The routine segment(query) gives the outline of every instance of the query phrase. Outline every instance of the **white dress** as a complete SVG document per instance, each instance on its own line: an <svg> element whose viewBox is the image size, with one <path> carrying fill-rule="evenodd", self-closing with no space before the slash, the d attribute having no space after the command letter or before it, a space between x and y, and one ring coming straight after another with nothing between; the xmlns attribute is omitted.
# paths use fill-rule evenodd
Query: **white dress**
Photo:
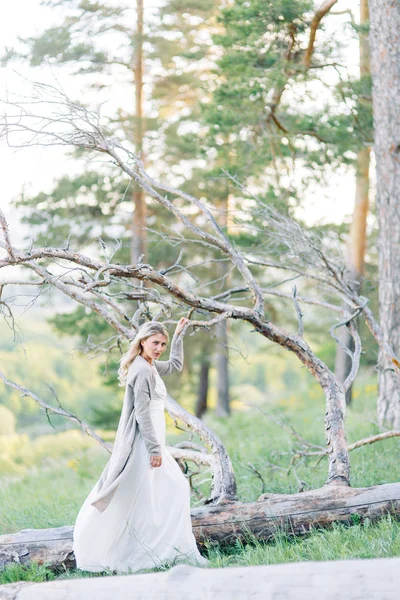
<svg viewBox="0 0 400 600"><path fill-rule="evenodd" d="M73 545L77 568L88 571L115 571L119 573L134 573L142 570L171 565L178 562L188 562L202 567L209 562L199 553L192 529L190 510L190 485L178 465L165 446L165 413L166 387L155 366L151 365L156 374L156 387L150 403L151 418L157 437L162 449L162 466L153 468L150 464L150 456L139 430L137 433L127 465L128 471L124 481L120 483L109 505L103 513L90 504L97 492L98 481L87 497L78 514L74 528Z"/></svg>

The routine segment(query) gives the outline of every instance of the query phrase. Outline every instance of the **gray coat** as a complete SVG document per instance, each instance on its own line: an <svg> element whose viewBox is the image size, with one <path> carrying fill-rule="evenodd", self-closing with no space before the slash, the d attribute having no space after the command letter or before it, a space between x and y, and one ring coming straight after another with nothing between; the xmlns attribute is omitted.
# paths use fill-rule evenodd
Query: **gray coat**
<svg viewBox="0 0 400 600"><path fill-rule="evenodd" d="M136 433L139 430L144 440L150 455L161 455L161 448L156 436L152 422L149 409L152 394L156 384L156 374L146 359L139 354L130 366L128 372L123 405L114 443L112 454L101 475L97 485L95 497L91 504L101 512L105 510L110 502L119 484L124 478L126 474L126 465L130 456ZM178 334L174 334L171 344L170 358L166 361L153 360L153 364L161 377L182 370L183 364L183 338Z"/></svg>

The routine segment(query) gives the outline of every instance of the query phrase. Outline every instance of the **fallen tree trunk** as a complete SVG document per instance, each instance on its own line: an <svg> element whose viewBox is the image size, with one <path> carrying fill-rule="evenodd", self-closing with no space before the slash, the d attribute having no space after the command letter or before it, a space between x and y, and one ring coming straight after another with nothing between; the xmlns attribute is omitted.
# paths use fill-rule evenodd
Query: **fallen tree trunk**
<svg viewBox="0 0 400 600"><path fill-rule="evenodd" d="M124 600L128 598L132 600L180 600L227 600L250 597L254 600L275 600L280 597L289 600L381 600L398 600L400 584L400 558L373 559L308 562L240 567L204 569L183 565L178 565L165 572L111 577L97 577L52 581L43 583L21 582L0 586L0 597L5 600L59 600L63 599L108 600Z"/></svg>
<svg viewBox="0 0 400 600"><path fill-rule="evenodd" d="M291 495L265 494L255 502L245 503L233 501L221 502L216 505L208 505L194 508L191 512L193 529L196 539L200 546L207 540L221 544L230 544L239 538L245 540L252 534L259 540L271 540L279 531L292 535L303 535L317 527L327 527L335 523L354 523L367 518L375 520L387 514L400 518L400 483L392 483L366 488L352 488L342 485L330 484L316 490ZM0 536L0 566L15 562L26 564L35 561L53 566L75 567L72 545L73 526L66 526L57 528L38 530L30 529L11 534Z"/></svg>

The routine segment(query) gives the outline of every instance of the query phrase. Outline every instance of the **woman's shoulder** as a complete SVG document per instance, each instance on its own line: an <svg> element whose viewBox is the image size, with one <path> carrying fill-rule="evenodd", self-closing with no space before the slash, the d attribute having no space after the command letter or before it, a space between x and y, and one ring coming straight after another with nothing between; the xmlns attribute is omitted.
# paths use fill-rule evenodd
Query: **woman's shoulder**
<svg viewBox="0 0 400 600"><path fill-rule="evenodd" d="M152 380L156 377L153 369L146 359L144 359L141 355L137 355L131 364L128 369L128 380L132 381L138 377L148 378Z"/></svg>

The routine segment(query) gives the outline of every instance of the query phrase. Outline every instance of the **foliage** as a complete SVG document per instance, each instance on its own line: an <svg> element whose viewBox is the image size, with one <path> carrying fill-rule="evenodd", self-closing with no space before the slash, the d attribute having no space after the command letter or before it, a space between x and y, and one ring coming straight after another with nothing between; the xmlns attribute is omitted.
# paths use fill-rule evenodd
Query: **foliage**
<svg viewBox="0 0 400 600"><path fill-rule="evenodd" d="M225 168L241 180L251 179L253 186L258 181L262 190L270 188L269 202L278 196L291 206L300 201L303 193L311 182L326 177L341 164L352 164L359 146L372 141L372 113L369 101L371 80L367 77L359 81L348 76L345 66L344 53L345 43L323 35L324 20L317 35L310 69L306 59L306 50L309 38L314 3L307 0L264 2L260 0L236 0L222 9L218 19L224 30L213 37L215 43L221 46L222 54L218 62L218 80L211 103L204 106L204 116L210 127L210 135L207 141L214 153L216 165Z"/></svg>
<svg viewBox="0 0 400 600"><path fill-rule="evenodd" d="M170 171L169 175L181 182L190 180L196 190L200 181L190 177L192 170L191 162L198 158L198 145L182 136L182 130L197 128L199 116L199 98L205 95L204 82L212 56L211 32L215 27L214 19L219 3L191 0L190 4L169 0L154 13L151 7L145 6L144 39L145 114L142 123L138 122L133 104L125 102L127 97L134 99L132 67L138 40L135 28L136 16L134 7L128 6L115 10L106 2L87 3L75 0L65 3L52 0L46 4L58 9L59 23L35 37L20 41L19 47L5 56L5 61L22 60L36 66L48 63L65 67L81 78L83 89L95 87L97 91L96 102L102 97L109 100L112 95L112 86L103 86L105 75L127 88L127 94L118 94L115 110L106 116L109 128L131 145L139 126L143 129L143 148L153 165L162 165ZM122 242L113 257L114 262L129 263L130 259L133 184L118 172L114 165L107 166L102 163L95 171L91 166L78 175L61 177L50 192L21 197L15 203L38 243L43 245L64 246L68 242L71 247L99 252L98 237L110 247L114 247L116 237ZM147 198L148 249L145 260L161 269L168 267L175 262L179 251L164 238L171 232L172 218L167 210ZM64 334L75 333L80 336L83 346L110 338L109 328L93 313L79 307L52 317L51 322L56 330ZM116 369L120 354L118 350L100 364L99 369L110 371L109 383L116 391ZM103 421L116 419L112 407L119 403L115 397L108 402L111 406L109 415L103 407L95 406L94 412L101 413ZM124 307L128 316L132 316L138 303L127 300Z"/></svg>
<svg viewBox="0 0 400 600"><path fill-rule="evenodd" d="M336 166L352 164L357 148L371 139L370 81L350 79L342 64L345 43L356 33L344 26L337 40L324 34L324 24L319 29L310 69L304 62L313 6L309 0L269 2L236 0L230 4L192 1L189 6L175 0L167 0L155 16L145 11L145 61L147 113L144 122L144 148L154 172L167 171L167 176L188 191L206 195L213 200L219 221L235 244L250 252L256 248L265 250L265 219L248 205L235 184L223 171L256 189L262 201L293 211L312 182L328 176ZM23 197L16 203L42 244L64 245L69 237L72 246L95 248L99 236L111 246L115 236L123 241L113 257L115 261L129 262L131 205L132 192L125 177L118 173L113 165L90 169L74 177L61 177L49 194L41 193L33 197ZM6 60L25 59L35 66L47 62L67 66L82 76L83 87L95 85L99 95L112 93L103 83L104 76L119 79L121 71L126 85L131 85L132 66L137 40L134 9L126 7L113 11L107 2L89 3L73 0L67 3L49 2L62 10L63 17L57 26L21 43L21 49L9 55ZM179 231L174 245L164 238L171 232L171 215L162 207L148 200L149 243L146 261L161 269L176 261L178 244L186 253L186 262L198 261L196 250L185 241L185 232ZM110 337L110 329L95 314L79 308L53 317L52 324L61 333L77 332L83 344L100 342ZM109 115L109 128L130 144L139 125L132 106L125 106L119 98L116 113ZM217 294L224 286L237 284L237 272L227 274L222 263L215 267L209 263L192 270L196 276L209 275L213 284L205 287L204 293ZM116 382L117 349L99 368L110 368L109 386ZM266 309L285 319L285 303L270 301ZM250 217L259 230L258 236L247 232L246 222ZM110 419L115 420L117 400L113 398L108 402ZM103 407L96 407L100 421L109 419ZM221 257L205 250L202 257L205 261ZM128 301L124 307L130 316L136 306ZM336 84L327 83L326 72L334 76ZM119 40L119 44L108 44L110 34ZM342 244L343 227L336 238ZM176 272L177 279L184 281L182 273ZM236 213L245 211L243 221ZM227 213L233 224L225 222Z"/></svg>
<svg viewBox="0 0 400 600"><path fill-rule="evenodd" d="M41 435L31 440L26 433L0 436L0 477L4 477L17 475L21 476L29 473L31 469L45 469L60 463L64 459L70 459L66 464L71 468L78 466L71 457L77 453L81 455L84 451L97 445L95 441L81 431L72 429L58 433Z"/></svg>
<svg viewBox="0 0 400 600"><path fill-rule="evenodd" d="M138 122L133 104L125 102L127 97L134 98L132 87L134 79L133 67L138 43L135 25L137 17L135 8L129 5L117 8L107 2L90 3L72 0L67 3L51 0L45 4L57 8L60 21L56 26L41 32L38 36L19 41L19 46L4 57L3 62L23 60L34 67L49 63L69 68L81 81L84 89L96 88L96 103L101 98L109 101L113 94L112 85L105 85L104 81L116 81L128 92L115 97L115 106L106 117L110 129L131 144L138 128L142 128L144 153L155 163L172 166L175 178L186 179L187 161L196 158L197 147L187 143L181 135L181 127L195 127L198 119L198 98L203 93L201 81L209 70L208 64L211 51L211 40L209 30L219 3L194 0L183 10L180 2L169 0L154 13L151 7L145 6L144 21L144 39L145 113L142 123ZM63 245L70 236L70 243L81 248L101 236L107 243L117 237L124 241L117 258L127 262L131 234L130 227L133 185L115 167L102 164L98 170L86 169L80 175L60 177L50 194L40 193L33 197L22 196L15 205L25 213L25 221L31 225L39 241L48 245ZM148 201L148 209L152 219L170 226L171 218L167 211ZM167 258L164 246L163 253L152 257L153 262L162 257Z"/></svg>
<svg viewBox="0 0 400 600"><path fill-rule="evenodd" d="M15 422L16 420L14 415L11 410L4 406L0 405L0 436L11 435L15 433Z"/></svg>
<svg viewBox="0 0 400 600"><path fill-rule="evenodd" d="M77 340L76 335L63 339L55 335L43 319L43 313L32 314L28 319L21 319L20 322L17 340L13 341L13 333L4 323L0 324L0 361L2 365L2 371L6 372L8 378L35 392L49 404L57 406L57 401L54 392L64 408L73 412L83 419L87 419L91 411L91 406L105 403L110 397L110 391L102 385L103 377L99 370L99 360L89 360L76 351ZM42 433L50 431L54 431L33 399L22 396L19 392L1 384L0 389L0 406L10 410L16 419L16 429L27 428L32 432ZM65 427L65 419L52 415L50 420L54 427L61 429ZM112 396L122 399L120 390L112 391Z"/></svg>

